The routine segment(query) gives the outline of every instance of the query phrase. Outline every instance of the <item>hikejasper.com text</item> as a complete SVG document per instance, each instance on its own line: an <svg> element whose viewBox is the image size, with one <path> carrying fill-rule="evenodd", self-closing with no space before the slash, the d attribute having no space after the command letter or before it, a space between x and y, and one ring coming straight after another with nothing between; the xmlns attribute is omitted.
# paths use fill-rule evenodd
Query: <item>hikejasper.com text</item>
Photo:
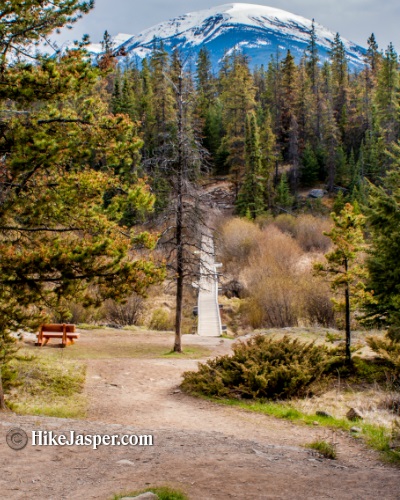
<svg viewBox="0 0 400 500"><path fill-rule="evenodd" d="M57 434L52 431L32 431L31 442L32 446L89 446L96 450L101 446L153 446L154 440L152 435L102 435L80 434L75 431L70 431L65 434Z"/></svg>

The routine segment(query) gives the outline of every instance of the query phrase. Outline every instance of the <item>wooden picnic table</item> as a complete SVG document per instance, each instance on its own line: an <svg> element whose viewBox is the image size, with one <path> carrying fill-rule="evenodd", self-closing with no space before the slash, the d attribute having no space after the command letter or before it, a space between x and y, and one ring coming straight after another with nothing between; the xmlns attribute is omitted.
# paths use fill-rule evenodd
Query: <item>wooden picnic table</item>
<svg viewBox="0 0 400 500"><path fill-rule="evenodd" d="M75 325L71 324L45 324L40 327L39 332L37 335L37 342L34 344L41 347L46 344L52 339L61 339L61 347L65 348L79 338L79 333L76 333L75 329Z"/></svg>

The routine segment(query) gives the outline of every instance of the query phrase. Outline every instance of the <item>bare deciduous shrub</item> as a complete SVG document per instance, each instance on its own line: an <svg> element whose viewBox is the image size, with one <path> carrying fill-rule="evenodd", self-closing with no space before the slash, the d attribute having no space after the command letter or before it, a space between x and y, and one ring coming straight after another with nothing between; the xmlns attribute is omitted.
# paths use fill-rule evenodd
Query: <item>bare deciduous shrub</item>
<svg viewBox="0 0 400 500"><path fill-rule="evenodd" d="M106 301L103 307L103 313L107 321L118 326L126 326L137 325L144 307L143 298L136 294L131 294L126 301L119 303L110 299Z"/></svg>
<svg viewBox="0 0 400 500"><path fill-rule="evenodd" d="M300 324L317 324L328 327L336 325L333 306L330 300L331 294L329 287L312 273L314 255L307 252L311 249L315 250L323 248L325 244L325 238L322 234L326 222L311 216L305 216L298 219L289 215L280 215L273 224L268 224L262 229L257 228L256 224L235 219L227 222L227 229L222 228L222 244L221 249L222 257L227 264L227 279L233 278L240 290L240 298L246 298L241 309L246 324L254 328L298 326ZM300 238L299 242L290 234L297 234Z"/></svg>
<svg viewBox="0 0 400 500"><path fill-rule="evenodd" d="M293 216L289 214L279 214L273 221L273 223L281 232L286 233L294 237L295 233L296 221L296 217Z"/></svg>
<svg viewBox="0 0 400 500"><path fill-rule="evenodd" d="M304 317L310 325L317 325L334 328L336 325L334 305L331 300L331 292L328 284L314 277L312 279L306 282L302 289L303 305Z"/></svg>
<svg viewBox="0 0 400 500"><path fill-rule="evenodd" d="M246 265L248 257L256 244L262 233L258 226L245 219L235 218L228 221L222 228L218 242L218 251L223 261L225 268L235 274L235 270Z"/></svg>
<svg viewBox="0 0 400 500"><path fill-rule="evenodd" d="M295 272L295 265L301 254L301 250L290 235L282 233L277 227L269 226L264 229L261 239L260 237L249 258L249 265L241 274L241 278L245 286L246 294L249 298L244 307L244 313L253 328L296 326L300 318L298 277Z"/></svg>
<svg viewBox="0 0 400 500"><path fill-rule="evenodd" d="M251 297L243 307L243 311L249 323L254 328L269 327L274 327L281 328L291 326L298 326L299 321L301 316L299 296L299 291L294 280L289 276L283 276L278 274L266 278L253 292Z"/></svg>
<svg viewBox="0 0 400 500"><path fill-rule="evenodd" d="M379 405L380 409L385 409L391 412L400 416L400 393L387 393Z"/></svg>
<svg viewBox="0 0 400 500"><path fill-rule="evenodd" d="M327 219L318 218L311 215L301 215L296 221L293 234L295 238L303 250L307 252L316 251L325 253L331 248L331 240L326 236L323 233L331 229L331 222Z"/></svg>

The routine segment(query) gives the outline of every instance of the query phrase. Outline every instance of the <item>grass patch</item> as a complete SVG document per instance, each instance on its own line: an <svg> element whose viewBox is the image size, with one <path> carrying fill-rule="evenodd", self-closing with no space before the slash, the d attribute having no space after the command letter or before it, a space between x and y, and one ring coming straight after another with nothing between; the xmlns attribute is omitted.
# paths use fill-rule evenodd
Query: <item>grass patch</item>
<svg viewBox="0 0 400 500"><path fill-rule="evenodd" d="M175 358L182 359L180 358L191 359L196 359L209 356L211 355L211 351L209 349L201 347L191 346L193 347L184 347L182 353L174 352L175 351L170 351L164 354L163 357L170 358Z"/></svg>
<svg viewBox="0 0 400 500"><path fill-rule="evenodd" d="M287 403L269 402L248 402L232 399L220 399L207 397L199 394L193 394L199 397L210 400L216 403L241 408L250 411L259 413L308 425L314 425L316 421L320 426L348 431L354 426L354 422L351 422L346 419L339 419L332 417L325 417L314 414L306 414L291 406ZM381 453L383 459L400 467L400 450L391 449L391 442L392 434L389 428L365 423L358 421L357 425L361 430L359 437L363 439L367 445Z"/></svg>
<svg viewBox="0 0 400 500"><path fill-rule="evenodd" d="M22 349L19 356L13 362L13 366L17 371L18 375L16 380L17 388L12 391L8 400L12 409L20 414L31 415L39 415L63 418L83 418L86 414L86 400L82 393L86 376L86 364L73 362L69 360L52 357L36 355L26 355Z"/></svg>
<svg viewBox="0 0 400 500"><path fill-rule="evenodd" d="M105 328L100 325L92 324L81 323L83 324L77 324L77 328L81 330L97 330L103 328Z"/></svg>
<svg viewBox="0 0 400 500"><path fill-rule="evenodd" d="M113 500L119 500L125 497L134 497L147 492L151 492L157 495L160 500L189 500L189 498L183 493L177 490L166 487L159 487L157 488L150 488L142 490L127 494L121 494L113 496Z"/></svg>
<svg viewBox="0 0 400 500"><path fill-rule="evenodd" d="M79 341L65 349L59 349L57 344L50 344L40 350L40 355L57 359L73 360L77 361L84 360L109 359L119 358L122 359L159 359L170 355L168 349L168 347L173 345L173 335L164 335L157 332L157 338L153 335L143 341L143 337L138 338L134 332L116 332L111 330L108 332L101 331L92 333L90 337L86 339L83 333ZM183 346L184 353L178 356L187 359L195 359L207 357L211 355L211 351L207 348L200 346ZM31 347L30 352L37 353L39 349Z"/></svg>
<svg viewBox="0 0 400 500"><path fill-rule="evenodd" d="M232 340L236 340L236 337L231 335L226 334L222 334L220 337L223 339Z"/></svg>
<svg viewBox="0 0 400 500"><path fill-rule="evenodd" d="M335 446L330 443L327 442L322 440L318 440L313 442L306 445L304 445L308 448L318 451L319 454L328 459L335 460L337 457Z"/></svg>

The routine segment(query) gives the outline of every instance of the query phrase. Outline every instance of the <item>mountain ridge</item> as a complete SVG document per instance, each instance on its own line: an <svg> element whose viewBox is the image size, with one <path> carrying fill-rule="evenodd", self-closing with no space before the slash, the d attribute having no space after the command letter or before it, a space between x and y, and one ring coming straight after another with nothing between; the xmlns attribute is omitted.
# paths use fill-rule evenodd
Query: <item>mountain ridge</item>
<svg viewBox="0 0 400 500"><path fill-rule="evenodd" d="M162 41L167 51L171 53L175 49L195 55L204 47L210 51L213 67L216 69L224 55L235 50L240 51L249 57L250 66L268 64L271 55L275 56L279 51L281 58L289 49L298 62L303 56L309 42L312 21L301 16L276 8L253 4L229 3L214 8L188 13L158 24L143 31L137 35L120 34L114 38L116 51L123 51L128 60L143 59L151 54L155 40ZM318 23L314 23L317 40L317 45L321 62L329 59L329 52L335 36L333 32ZM363 57L366 52L364 48L345 39L342 39L351 69L360 69L365 65ZM92 44L87 49L93 54L101 54L101 44Z"/></svg>

